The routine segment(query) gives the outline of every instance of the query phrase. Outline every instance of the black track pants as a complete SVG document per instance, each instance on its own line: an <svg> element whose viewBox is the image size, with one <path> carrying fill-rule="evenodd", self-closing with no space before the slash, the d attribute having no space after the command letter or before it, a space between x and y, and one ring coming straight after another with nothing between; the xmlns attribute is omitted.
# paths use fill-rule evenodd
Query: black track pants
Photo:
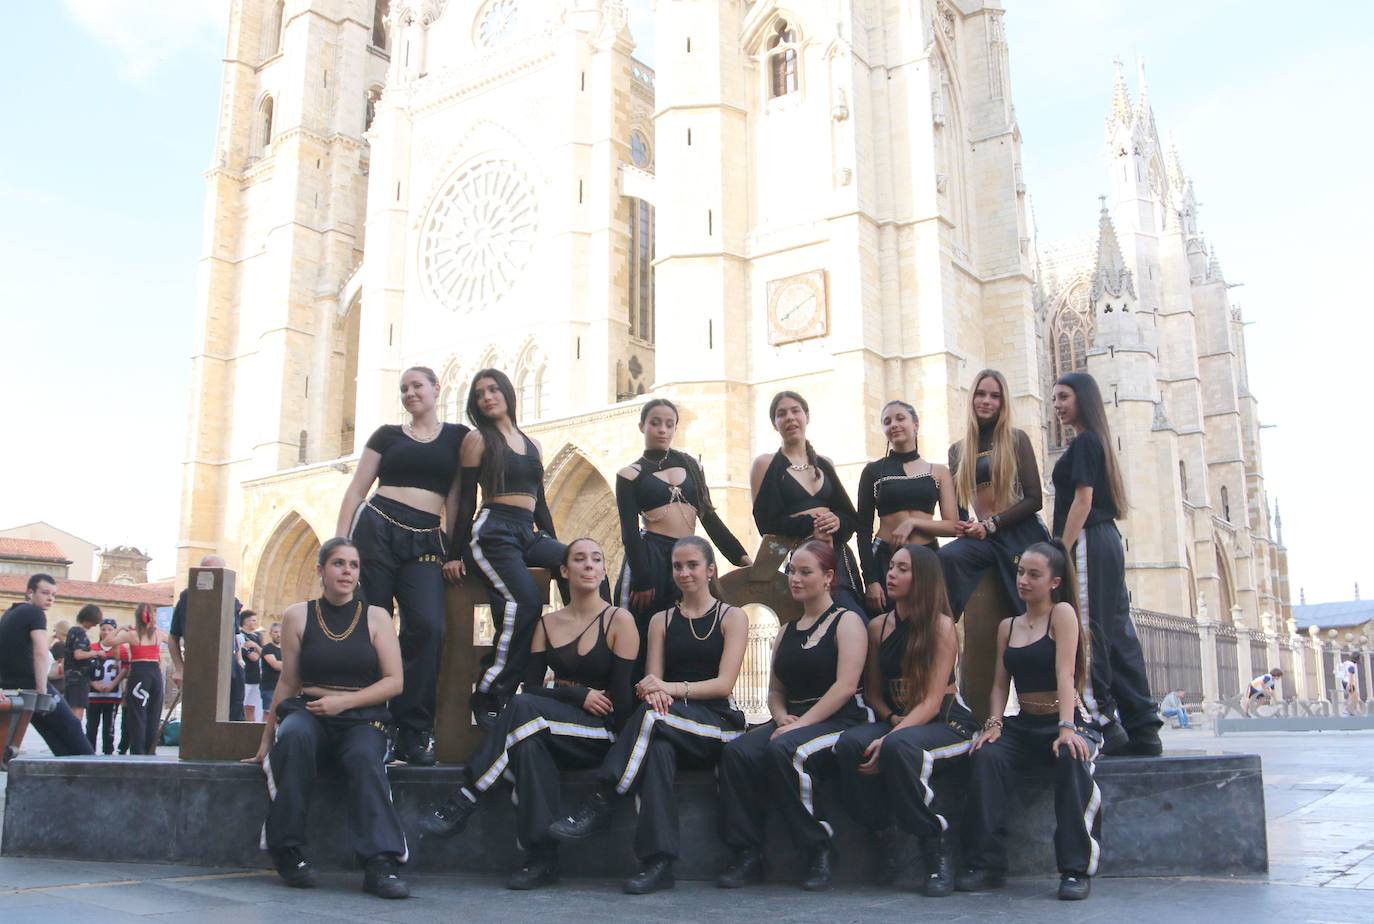
<svg viewBox="0 0 1374 924"><path fill-rule="evenodd" d="M301 708L289 714L278 727L276 739L264 766L271 803L263 832L262 848L271 850L305 846L308 799L320 769L343 777L346 783L346 804L349 843L355 855L363 860L386 853L404 863L409 856L399 817L393 805L385 765L389 737L378 725L342 717L318 717Z"/></svg>
<svg viewBox="0 0 1374 924"><path fill-rule="evenodd" d="M705 703L675 701L666 715L654 711L644 703L632 715L601 766L598 776L622 795L635 791L639 798L639 813L634 849L641 861L659 855L676 858L680 849L679 818L674 786L677 765L700 770L716 766L725 743L741 735L745 717L724 700Z"/></svg>
<svg viewBox="0 0 1374 924"><path fill-rule="evenodd" d="M31 715L30 725L42 738L54 756L91 755L95 752L83 732L81 724L56 688L50 684L47 688L48 694L56 698L55 708L47 713Z"/></svg>
<svg viewBox="0 0 1374 924"><path fill-rule="evenodd" d="M882 830L896 824L909 833L919 837L935 836L948 829L948 820L934 810L935 786L961 786L963 781L958 772L971 745L972 728L945 722L936 722L895 731L889 723L875 722L852 728L843 734L836 746L841 798L849 812L870 830ZM883 736L876 776L857 773L858 766L865 762L864 752L872 742Z"/></svg>
<svg viewBox="0 0 1374 924"><path fill-rule="evenodd" d="M114 752L115 719L119 709L119 702L91 702L87 709L85 722L87 740L95 749L97 737L101 737L103 754L109 755Z"/></svg>
<svg viewBox="0 0 1374 924"><path fill-rule="evenodd" d="M517 811L517 841L523 849L531 850L551 842L546 830L560 815L560 771L595 768L601 764L615 737L604 720L570 704L549 697L525 693L516 695L502 712L467 764L470 785L478 793L488 792L502 777L514 777Z"/></svg>
<svg viewBox="0 0 1374 924"><path fill-rule="evenodd" d="M1094 760L1083 761L1070 756L1067 747L1061 747L1057 758L1050 750L1058 732L1056 716L1033 717L1019 716L1007 717L1001 737L972 753L969 789L964 825L964 854L968 867L1004 871L1007 867L1005 845L1008 793L1027 769L1053 765L1056 825L1054 840L1057 865L1061 873L1096 875L1099 863L1102 796L1093 778ZM1079 731L1089 744L1094 759L1101 741L1095 731Z"/></svg>
<svg viewBox="0 0 1374 924"><path fill-rule="evenodd" d="M729 742L724 748L719 765L719 829L724 843L735 848L763 848L765 841L764 815L769 806L783 819L790 842L804 850L826 843L833 834L833 828L817 812L814 797L815 783L833 774L835 768L834 745L853 720L833 718L772 737L777 725L771 721Z"/></svg>
<svg viewBox="0 0 1374 924"><path fill-rule="evenodd" d="M155 754L160 723L163 695L161 664L151 661L135 661L131 664L125 695L125 731L132 754Z"/></svg>
<svg viewBox="0 0 1374 924"><path fill-rule="evenodd" d="M968 600L989 568L995 569L1016 614L1024 613L1024 604L1016 590L1016 570L1021 553L1034 543L1048 540L1049 534L1037 515L1004 528L982 540L962 536L941 546L938 551L943 568L951 607L956 621L961 617Z"/></svg>

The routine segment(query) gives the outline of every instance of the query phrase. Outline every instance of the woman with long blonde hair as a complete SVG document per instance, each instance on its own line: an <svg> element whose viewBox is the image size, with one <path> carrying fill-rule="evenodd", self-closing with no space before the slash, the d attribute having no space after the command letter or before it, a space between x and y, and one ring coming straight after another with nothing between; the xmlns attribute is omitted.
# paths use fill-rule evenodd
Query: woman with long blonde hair
<svg viewBox="0 0 1374 924"><path fill-rule="evenodd" d="M1025 609L1016 591L1016 567L1020 552L1033 543L1049 538L1038 514L1043 504L1040 477L1032 442L1025 432L1013 426L1006 378L997 370L983 369L973 379L965 438L949 448L949 465L960 510L960 520L956 527L958 538L939 549L954 618L958 619L986 570L996 568L1014 611L1021 613Z"/></svg>

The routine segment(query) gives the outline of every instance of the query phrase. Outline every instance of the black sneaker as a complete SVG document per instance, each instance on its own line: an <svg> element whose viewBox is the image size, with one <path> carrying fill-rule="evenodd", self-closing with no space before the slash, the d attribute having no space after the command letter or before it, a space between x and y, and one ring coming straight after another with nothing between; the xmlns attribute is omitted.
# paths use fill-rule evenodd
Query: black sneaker
<svg viewBox="0 0 1374 924"><path fill-rule="evenodd" d="M761 882L763 878L763 860L761 852L756 848L743 848L736 851L732 864L718 877L717 883L720 888L732 889L741 888L753 883Z"/></svg>
<svg viewBox="0 0 1374 924"><path fill-rule="evenodd" d="M380 854L368 860L365 866L364 891L386 899L403 899L409 897L408 885L397 875L398 865L395 859L389 854Z"/></svg>
<svg viewBox="0 0 1374 924"><path fill-rule="evenodd" d="M498 699L492 694L474 690L470 697L470 709L472 713L474 723L484 733L491 730L500 714L502 707Z"/></svg>
<svg viewBox="0 0 1374 924"><path fill-rule="evenodd" d="M1136 756L1156 757L1162 755L1163 750L1158 727L1150 725L1129 730L1129 742L1127 746L1127 753Z"/></svg>
<svg viewBox="0 0 1374 924"><path fill-rule="evenodd" d="M920 842L920 849L926 870L921 893L928 897L946 897L954 891L954 879L950 854L946 837L941 834L932 837L922 838Z"/></svg>
<svg viewBox="0 0 1374 924"><path fill-rule="evenodd" d="M429 733L402 728L397 730L395 743L392 753L391 761L400 761L412 766L433 767L437 761L432 745L432 739Z"/></svg>
<svg viewBox="0 0 1374 924"><path fill-rule="evenodd" d="M1131 739L1126 731L1118 721L1112 721L1100 727L1103 739L1103 743L1100 752L1105 757L1125 756L1131 753L1130 749Z"/></svg>
<svg viewBox="0 0 1374 924"><path fill-rule="evenodd" d="M894 826L875 832L872 850L873 861L872 874L875 884L882 886L892 886L901 875L901 862L902 836L899 829Z"/></svg>
<svg viewBox="0 0 1374 924"><path fill-rule="evenodd" d="M476 799L466 787L460 787L455 793L421 819L419 826L424 833L441 837L451 837L463 831L478 806Z"/></svg>
<svg viewBox="0 0 1374 924"><path fill-rule="evenodd" d="M987 869L970 867L960 871L955 878L955 888L962 892L980 892L1003 888L1006 883L1005 874L1001 872Z"/></svg>
<svg viewBox="0 0 1374 924"><path fill-rule="evenodd" d="M272 858L276 869L285 884L294 888L314 888L318 881L317 875L298 847L286 847L272 852Z"/></svg>
<svg viewBox="0 0 1374 924"><path fill-rule="evenodd" d="M813 848L809 859L807 873L802 882L802 888L807 891L825 891L831 888L833 873L832 869L834 853L833 845L828 839L824 844Z"/></svg>
<svg viewBox="0 0 1374 924"><path fill-rule="evenodd" d="M532 851L527 854L523 866L508 877L507 888L514 890L530 890L557 883L559 879L559 865L556 847Z"/></svg>
<svg viewBox="0 0 1374 924"><path fill-rule="evenodd" d="M1067 873L1062 875L1058 891L1058 899L1068 901L1086 900L1090 893L1091 880L1088 876L1077 873Z"/></svg>
<svg viewBox="0 0 1374 924"><path fill-rule="evenodd" d="M598 789L589 796L569 815L554 822L547 831L550 836L561 841L571 841L585 839L605 829L609 824L614 808L614 804L606 789Z"/></svg>
<svg viewBox="0 0 1374 924"><path fill-rule="evenodd" d="M673 869L673 860L666 856L659 855L646 862L639 873L625 882L624 891L628 894L642 895L676 887Z"/></svg>

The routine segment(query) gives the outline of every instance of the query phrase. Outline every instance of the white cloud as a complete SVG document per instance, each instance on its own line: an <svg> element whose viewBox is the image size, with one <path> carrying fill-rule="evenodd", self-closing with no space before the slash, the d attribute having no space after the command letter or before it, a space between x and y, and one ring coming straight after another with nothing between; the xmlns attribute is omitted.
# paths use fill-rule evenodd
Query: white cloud
<svg viewBox="0 0 1374 924"><path fill-rule="evenodd" d="M62 0L68 15L76 25L115 53L120 60L120 74L124 79L137 82L147 79L167 60L180 51L205 45L223 44L231 0Z"/></svg>

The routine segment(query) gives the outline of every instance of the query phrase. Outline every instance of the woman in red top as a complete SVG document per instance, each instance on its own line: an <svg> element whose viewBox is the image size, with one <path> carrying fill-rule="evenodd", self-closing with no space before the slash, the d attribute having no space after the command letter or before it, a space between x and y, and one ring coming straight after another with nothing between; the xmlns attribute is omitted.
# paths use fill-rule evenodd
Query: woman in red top
<svg viewBox="0 0 1374 924"><path fill-rule="evenodd" d="M119 629L100 641L100 646L107 652L117 651L120 644L129 644L131 661L126 690L125 715L125 732L132 754L155 754L163 696L163 681L160 651L164 640L156 622L155 609L149 604L138 604L135 615L135 628Z"/></svg>

